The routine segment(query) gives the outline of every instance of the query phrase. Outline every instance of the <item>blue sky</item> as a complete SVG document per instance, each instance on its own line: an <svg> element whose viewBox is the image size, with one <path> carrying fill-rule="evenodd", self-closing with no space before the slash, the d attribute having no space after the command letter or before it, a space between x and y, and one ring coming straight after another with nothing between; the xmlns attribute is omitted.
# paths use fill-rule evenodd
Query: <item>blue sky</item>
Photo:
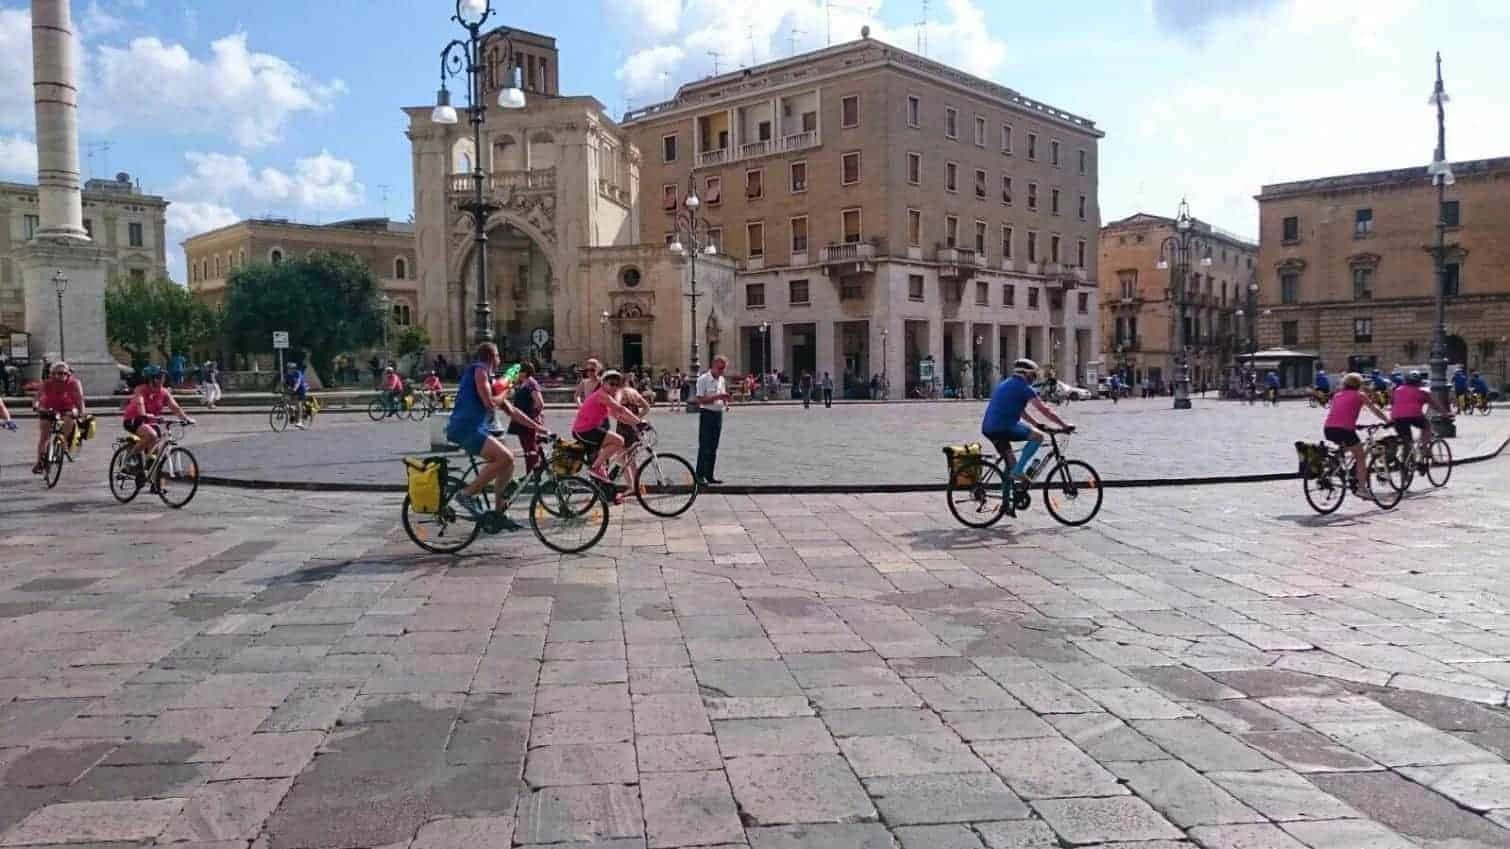
<svg viewBox="0 0 1510 849"><path fill-rule="evenodd" d="M1444 50L1449 93L1449 152L1454 159L1510 155L1510 94L1505 91L1504 33L1510 29L1510 1L1486 0L1136 0L1028 4L986 0L928 0L926 53L1098 122L1103 131L1100 198L1103 221L1144 210L1169 214L1184 195L1197 215L1239 233L1256 233L1257 211L1251 197L1262 183L1427 162L1434 142L1430 94L1433 50ZM72 0L82 38L81 157L93 177L125 170L170 199L170 273L182 280L178 240L248 215L274 214L311 221L384 214L407 219L412 191L402 106L431 103L438 80L438 49L460 30L448 20L454 0ZM563 92L593 94L614 112L660 99L682 81L710 73L715 50L724 69L781 56L857 36L861 25L900 47L919 49L924 0L764 0L760 4L706 0L559 0L508 4L495 20L558 37ZM34 179L27 3L0 0L0 179Z"/></svg>

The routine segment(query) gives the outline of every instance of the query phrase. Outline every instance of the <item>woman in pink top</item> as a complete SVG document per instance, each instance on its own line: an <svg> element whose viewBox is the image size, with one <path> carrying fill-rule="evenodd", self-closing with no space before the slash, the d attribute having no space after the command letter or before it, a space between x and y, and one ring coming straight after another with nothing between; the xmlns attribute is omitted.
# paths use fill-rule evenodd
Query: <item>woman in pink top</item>
<svg viewBox="0 0 1510 849"><path fill-rule="evenodd" d="M122 412L123 428L138 438L132 454L149 457L160 436L152 424L158 420L165 408L186 421L193 421L184 412L165 385L166 375L159 367L150 365L144 369L145 381L134 390Z"/></svg>
<svg viewBox="0 0 1510 849"><path fill-rule="evenodd" d="M80 381L71 372L66 363L58 361L51 364L47 377L43 382L36 404L39 426L37 452L37 460L32 470L33 474L41 474L45 465L43 461L54 420L61 420L65 440L72 445L77 419L86 413L86 404Z"/></svg>
<svg viewBox="0 0 1510 849"><path fill-rule="evenodd" d="M1369 491L1368 469L1360 439L1357 433L1357 419L1365 406L1383 422L1388 422L1388 418L1362 391L1364 380L1361 374L1353 372L1345 375L1342 380L1341 389L1334 394L1324 422L1324 435L1326 439L1349 451L1353 457L1355 476L1360 494Z"/></svg>
<svg viewBox="0 0 1510 849"><path fill-rule="evenodd" d="M611 369L604 372L594 390L583 399L572 426L572 433L575 438L598 450L589 474L606 484L610 481L606 469L607 462L623 452L625 445L624 438L609 428L610 417L626 424L638 427L643 421L615 399L623 383L622 373Z"/></svg>
<svg viewBox="0 0 1510 849"><path fill-rule="evenodd" d="M1426 389L1422 388L1423 376L1419 370L1412 370L1406 377L1405 383L1395 389L1391 401L1391 416L1402 443L1402 451L1407 450L1412 437L1412 426L1421 430L1420 442L1423 459L1427 456L1424 452L1428 449L1429 423L1424 414L1424 410L1428 406L1444 417L1451 418L1450 414Z"/></svg>

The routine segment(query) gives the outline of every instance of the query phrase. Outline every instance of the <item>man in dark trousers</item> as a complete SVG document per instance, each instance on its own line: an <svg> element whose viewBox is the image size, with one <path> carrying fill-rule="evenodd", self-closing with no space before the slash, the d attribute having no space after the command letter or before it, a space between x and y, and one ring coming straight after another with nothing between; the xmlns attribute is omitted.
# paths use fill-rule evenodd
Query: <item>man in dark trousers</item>
<svg viewBox="0 0 1510 849"><path fill-rule="evenodd" d="M697 479L704 484L721 484L714 476L715 462L720 439L724 413L731 396L728 392L724 375L728 359L720 354L714 358L708 371L697 377L693 400L699 408L699 440L696 470Z"/></svg>
<svg viewBox="0 0 1510 849"><path fill-rule="evenodd" d="M805 370L801 375L799 383L799 390L801 394L804 409L809 409L812 397L812 375Z"/></svg>
<svg viewBox="0 0 1510 849"><path fill-rule="evenodd" d="M823 401L825 408L831 408L833 396L833 380L828 372L824 372L820 385L821 387Z"/></svg>

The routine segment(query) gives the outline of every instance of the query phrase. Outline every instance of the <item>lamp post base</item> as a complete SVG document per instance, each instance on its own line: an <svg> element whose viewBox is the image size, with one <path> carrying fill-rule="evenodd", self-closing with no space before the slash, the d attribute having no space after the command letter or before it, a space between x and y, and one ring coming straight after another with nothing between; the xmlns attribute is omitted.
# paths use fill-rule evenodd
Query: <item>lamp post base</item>
<svg viewBox="0 0 1510 849"><path fill-rule="evenodd" d="M1440 438L1455 438L1457 435L1456 423L1450 419L1443 417L1437 417L1430 420L1431 428L1433 435Z"/></svg>
<svg viewBox="0 0 1510 849"><path fill-rule="evenodd" d="M1173 409L1191 409L1192 405L1191 400L1187 397L1175 396L1173 403Z"/></svg>

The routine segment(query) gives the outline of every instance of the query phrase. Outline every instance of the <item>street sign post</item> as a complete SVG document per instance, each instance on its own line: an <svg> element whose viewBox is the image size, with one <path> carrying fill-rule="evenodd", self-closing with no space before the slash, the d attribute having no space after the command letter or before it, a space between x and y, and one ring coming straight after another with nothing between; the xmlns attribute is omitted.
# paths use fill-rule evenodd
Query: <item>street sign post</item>
<svg viewBox="0 0 1510 849"><path fill-rule="evenodd" d="M289 335L287 331L273 331L273 347L277 352L278 361L277 380L281 382L284 369L284 351L289 348Z"/></svg>

